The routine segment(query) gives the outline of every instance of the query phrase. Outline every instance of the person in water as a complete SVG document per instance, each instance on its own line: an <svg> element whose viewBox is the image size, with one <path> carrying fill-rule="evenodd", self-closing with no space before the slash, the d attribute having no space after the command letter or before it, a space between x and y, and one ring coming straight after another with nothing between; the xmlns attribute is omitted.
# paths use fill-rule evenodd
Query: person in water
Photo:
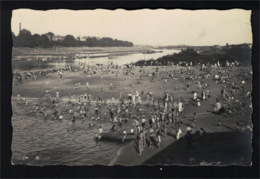
<svg viewBox="0 0 260 179"><path fill-rule="evenodd" d="M96 149L100 150L99 149L99 145L98 144L102 136L103 130L101 126L100 126L98 130L98 135L97 133L95 139L96 145Z"/></svg>
<svg viewBox="0 0 260 179"><path fill-rule="evenodd" d="M101 139L103 132L103 130L101 126L100 126L98 130L98 138Z"/></svg>
<svg viewBox="0 0 260 179"><path fill-rule="evenodd" d="M115 125L113 125L111 129L112 132L116 132Z"/></svg>

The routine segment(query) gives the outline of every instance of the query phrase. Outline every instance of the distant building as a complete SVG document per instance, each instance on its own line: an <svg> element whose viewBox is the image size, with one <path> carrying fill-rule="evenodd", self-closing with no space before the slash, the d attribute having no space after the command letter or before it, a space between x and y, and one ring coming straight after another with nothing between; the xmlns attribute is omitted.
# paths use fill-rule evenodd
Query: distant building
<svg viewBox="0 0 260 179"><path fill-rule="evenodd" d="M85 36L80 36L78 37L80 41L84 41L89 37Z"/></svg>
<svg viewBox="0 0 260 179"><path fill-rule="evenodd" d="M66 36L55 35L57 36L53 36L53 41L58 41L58 40L62 41L65 37Z"/></svg>

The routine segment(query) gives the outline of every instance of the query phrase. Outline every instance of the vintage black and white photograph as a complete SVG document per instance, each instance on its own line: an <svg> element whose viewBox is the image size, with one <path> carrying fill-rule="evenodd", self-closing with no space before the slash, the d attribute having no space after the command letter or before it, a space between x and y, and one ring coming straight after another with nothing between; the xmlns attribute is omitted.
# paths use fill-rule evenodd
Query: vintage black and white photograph
<svg viewBox="0 0 260 179"><path fill-rule="evenodd" d="M78 166L104 165L109 166L118 165L129 166L152 165L223 166L236 165L251 166L252 136L253 125L251 119L252 109L252 70L251 57L252 42L251 11L242 9L218 10L150 9L130 10L120 9L110 10L104 9L82 10L55 9L46 11L27 9L17 9L12 11L11 25L13 46L12 51L12 71L13 75L12 108L12 165L22 164L37 166L59 165Z"/></svg>

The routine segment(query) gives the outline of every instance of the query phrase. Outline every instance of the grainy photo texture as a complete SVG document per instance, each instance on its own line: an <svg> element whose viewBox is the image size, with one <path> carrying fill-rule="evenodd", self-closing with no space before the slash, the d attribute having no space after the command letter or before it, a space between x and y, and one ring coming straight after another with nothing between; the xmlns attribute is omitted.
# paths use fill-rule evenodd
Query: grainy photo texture
<svg viewBox="0 0 260 179"><path fill-rule="evenodd" d="M12 120L13 132L12 147L12 165L21 164L41 166L56 165L84 166L89 165L122 165L126 166L147 165L219 165L251 165L252 111L251 95L252 87L252 70L251 59L252 37L250 18L251 11L239 9L223 10L197 10L193 11L177 9L170 10L160 9L125 10L121 9L111 10L102 9L73 11L64 9L43 11L24 9L17 9L12 12L12 36L13 40L12 63L13 76L12 109L13 113Z"/></svg>

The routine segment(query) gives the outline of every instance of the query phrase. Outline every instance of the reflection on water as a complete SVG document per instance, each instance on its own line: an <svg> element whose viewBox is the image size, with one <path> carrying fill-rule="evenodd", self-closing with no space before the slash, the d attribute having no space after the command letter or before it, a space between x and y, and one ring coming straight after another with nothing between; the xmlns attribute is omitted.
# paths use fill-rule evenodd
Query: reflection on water
<svg viewBox="0 0 260 179"><path fill-rule="evenodd" d="M171 54L176 53L177 53L181 50L177 50L173 49L171 50L165 50L164 49L162 53L153 53L149 54L137 53L132 53L116 55L112 55L108 57L91 58L71 59L70 58L64 59L56 59L44 61L39 61L13 60L12 62L12 66L13 70L26 70L24 71L31 70L39 69L56 68L62 68L69 65L78 65L82 63L86 65L104 64L108 64L111 63L121 65L127 64L141 60L148 60L153 59L155 60L160 57Z"/></svg>

